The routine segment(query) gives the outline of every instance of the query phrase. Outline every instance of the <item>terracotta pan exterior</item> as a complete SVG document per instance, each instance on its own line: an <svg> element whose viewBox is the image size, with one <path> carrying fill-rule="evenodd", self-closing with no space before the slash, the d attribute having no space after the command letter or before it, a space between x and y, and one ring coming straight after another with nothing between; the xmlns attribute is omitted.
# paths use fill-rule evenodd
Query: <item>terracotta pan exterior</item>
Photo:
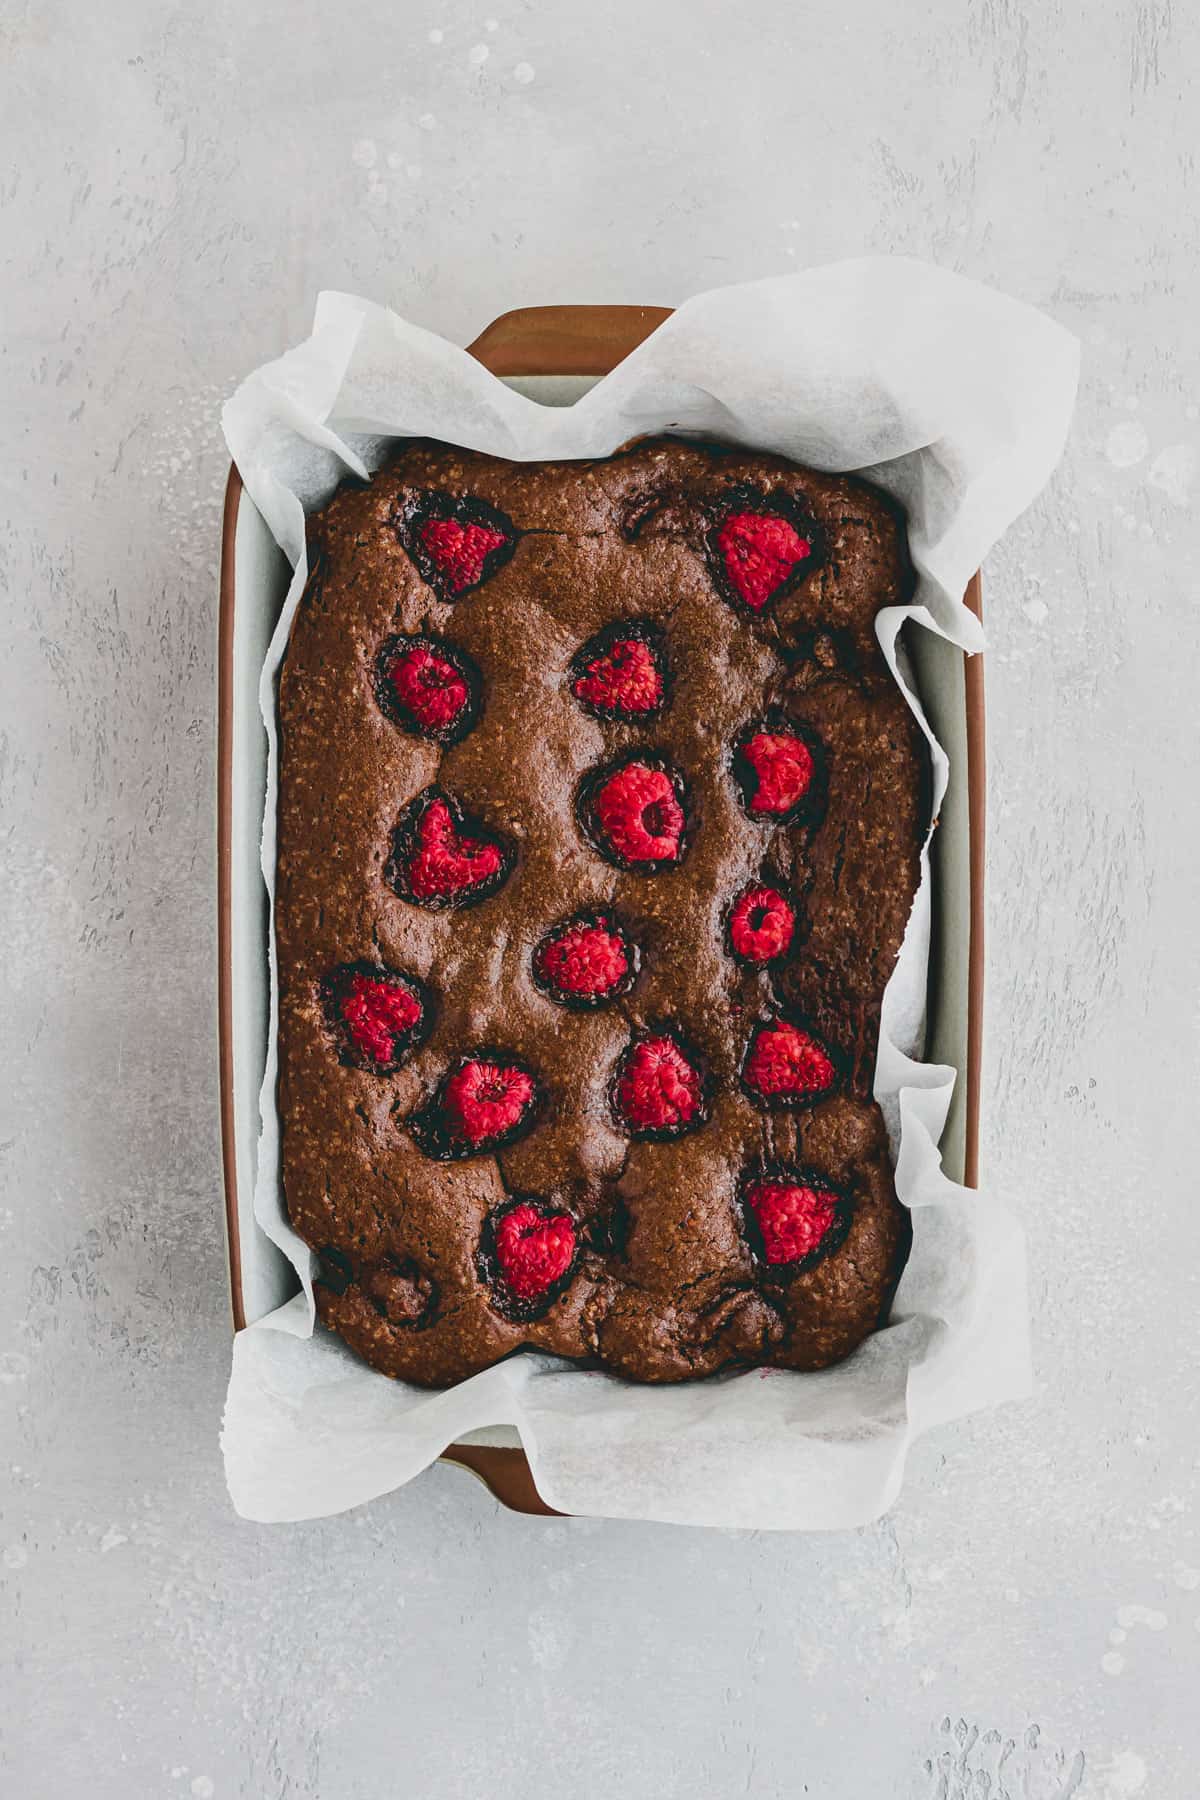
<svg viewBox="0 0 1200 1800"><path fill-rule="evenodd" d="M217 888L219 1103L232 1313L235 1330L245 1327L234 1132L233 1081L232 930L233 687L234 674L235 538L242 484L236 468L231 468L225 496L221 549L218 639L217 772ZM496 376L600 376L607 373L669 317L671 308L579 305L524 308L499 316L467 349ZM964 1180L972 1188L978 1183L984 960L985 733L982 657L965 658L965 684L970 890ZM502 1505L525 1514L555 1515L538 1494L524 1453L518 1449L462 1444L449 1446L442 1459L460 1465L481 1480ZM977 573L964 596L967 606L982 617L982 587Z"/></svg>

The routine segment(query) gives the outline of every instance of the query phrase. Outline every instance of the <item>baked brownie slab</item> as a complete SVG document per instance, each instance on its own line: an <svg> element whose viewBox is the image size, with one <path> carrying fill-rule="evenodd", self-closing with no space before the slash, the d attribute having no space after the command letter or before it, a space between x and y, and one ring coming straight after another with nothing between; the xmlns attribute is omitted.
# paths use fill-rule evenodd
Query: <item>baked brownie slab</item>
<svg viewBox="0 0 1200 1800"><path fill-rule="evenodd" d="M912 589L902 523L891 501L861 481L818 474L771 457L656 440L603 461L518 465L427 442L405 445L369 485L346 485L310 525L310 574L281 672L277 898L282 1175L291 1220L320 1256L319 1317L380 1371L428 1386L452 1383L525 1346L589 1361L636 1381L676 1381L753 1363L814 1370L846 1356L885 1316L909 1241L871 1088L881 1005L915 893L928 804L924 741L878 650L873 619Z"/></svg>

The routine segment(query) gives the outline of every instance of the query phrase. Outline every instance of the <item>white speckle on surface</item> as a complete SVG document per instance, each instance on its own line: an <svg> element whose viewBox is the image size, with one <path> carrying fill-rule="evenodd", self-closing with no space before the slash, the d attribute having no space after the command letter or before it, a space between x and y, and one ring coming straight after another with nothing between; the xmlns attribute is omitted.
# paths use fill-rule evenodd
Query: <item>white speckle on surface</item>
<svg viewBox="0 0 1200 1800"><path fill-rule="evenodd" d="M1136 396L1130 395L1123 400L1122 404L1127 411L1132 412L1138 411L1140 406L1140 399Z"/></svg>
<svg viewBox="0 0 1200 1800"><path fill-rule="evenodd" d="M420 129L427 132L433 131L436 127L437 121L435 115L429 111L419 116L417 123Z"/></svg>
<svg viewBox="0 0 1200 1800"><path fill-rule="evenodd" d="M206 1775L197 1775L191 1782L191 1791L197 1800L211 1800L215 1793L215 1785L212 1779Z"/></svg>
<svg viewBox="0 0 1200 1800"><path fill-rule="evenodd" d="M378 152L376 143L371 138L361 138L354 143L351 153L352 161L358 166L364 169L370 169L374 167L377 160Z"/></svg>
<svg viewBox="0 0 1200 1800"><path fill-rule="evenodd" d="M1005 1587L1004 1594L1004 1598L1008 1603L1013 1604L1017 1603L1021 1597L1019 1588L1013 1586Z"/></svg>
<svg viewBox="0 0 1200 1800"><path fill-rule="evenodd" d="M514 80L520 84L525 85L532 83L535 78L535 68L525 60L515 66L512 73Z"/></svg>
<svg viewBox="0 0 1200 1800"><path fill-rule="evenodd" d="M1089 1772L1089 1782L1086 1796L1081 1795L1081 1800L1102 1800L1132 1800L1144 1789L1148 1776L1147 1766L1141 1756L1129 1749L1115 1750L1110 1759L1102 1763L1097 1762Z"/></svg>
<svg viewBox="0 0 1200 1800"><path fill-rule="evenodd" d="M474 45L468 53L468 61L472 66L479 67L486 63L490 55L490 48L485 44L481 42Z"/></svg>
<svg viewBox="0 0 1200 1800"><path fill-rule="evenodd" d="M1174 1566L1173 1577L1175 1584L1181 1589L1187 1591L1194 1591L1200 1587L1200 1569L1177 1560Z"/></svg>
<svg viewBox="0 0 1200 1800"><path fill-rule="evenodd" d="M1106 439L1106 454L1110 463L1116 468L1129 468L1142 461L1149 451L1149 439L1144 426L1139 421L1124 421L1111 428Z"/></svg>
<svg viewBox="0 0 1200 1800"><path fill-rule="evenodd" d="M5 1567L16 1570L26 1566L28 1559L28 1553L24 1544L13 1542L5 1547L3 1554L3 1562Z"/></svg>
<svg viewBox="0 0 1200 1800"><path fill-rule="evenodd" d="M392 150L387 153L386 160L387 166L391 169L397 171L403 167L404 161L402 153L396 150Z"/></svg>
<svg viewBox="0 0 1200 1800"><path fill-rule="evenodd" d="M444 30L435 27L429 30L428 35L428 41L433 45L440 45L444 40Z"/></svg>
<svg viewBox="0 0 1200 1800"><path fill-rule="evenodd" d="M127 1535L123 1533L114 1525L110 1525L101 1538L99 1544L99 1549L102 1554L106 1554L115 1549L129 1542Z"/></svg>
<svg viewBox="0 0 1200 1800"><path fill-rule="evenodd" d="M0 1383L12 1385L25 1381L28 1377L30 1369L29 1359L21 1353L13 1351L0 1354Z"/></svg>
<svg viewBox="0 0 1200 1800"><path fill-rule="evenodd" d="M1154 456L1146 476L1147 483L1162 493L1178 507L1188 504L1200 460L1195 446L1187 442L1180 442L1165 447Z"/></svg>
<svg viewBox="0 0 1200 1800"><path fill-rule="evenodd" d="M922 1687L927 1687L932 1685L937 1679L937 1670L931 1666L923 1666L919 1672L919 1682Z"/></svg>
<svg viewBox="0 0 1200 1800"><path fill-rule="evenodd" d="M564 1609L557 1608L530 1613L527 1627L530 1654L535 1665L544 1670L557 1669L564 1661L570 1646L572 1634L568 1615Z"/></svg>
<svg viewBox="0 0 1200 1800"><path fill-rule="evenodd" d="M1167 1616L1163 1611L1138 1604L1130 1604L1118 1607L1116 1614L1118 1625L1125 1630L1131 1629L1135 1626L1140 1625L1154 1632L1162 1631L1167 1625Z"/></svg>
<svg viewBox="0 0 1200 1800"><path fill-rule="evenodd" d="M1127 1637L1127 1632L1119 1627L1113 1627L1108 1634L1108 1641L1111 1645L1118 1646L1126 1641Z"/></svg>
<svg viewBox="0 0 1200 1800"><path fill-rule="evenodd" d="M490 33L496 32L499 28L499 21L495 18L488 18L485 22L485 29Z"/></svg>
<svg viewBox="0 0 1200 1800"><path fill-rule="evenodd" d="M1125 1669L1125 1658L1120 1652L1113 1650L1102 1655L1100 1666L1104 1673L1110 1676L1117 1676Z"/></svg>

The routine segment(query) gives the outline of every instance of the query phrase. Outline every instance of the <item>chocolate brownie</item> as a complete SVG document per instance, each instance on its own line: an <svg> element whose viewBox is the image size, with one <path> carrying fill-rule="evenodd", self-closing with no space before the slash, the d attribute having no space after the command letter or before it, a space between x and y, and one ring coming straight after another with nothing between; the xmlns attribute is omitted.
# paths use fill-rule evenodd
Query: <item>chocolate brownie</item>
<svg viewBox="0 0 1200 1800"><path fill-rule="evenodd" d="M637 1381L672 1382L754 1363L811 1371L840 1360L885 1318L909 1241L872 1085L881 1003L911 908L928 808L924 743L876 643L874 616L912 589L903 523L890 500L860 480L818 474L771 456L652 439L605 460L519 465L429 442L405 443L369 484L346 484L310 525L310 574L281 672L277 900L283 1182L292 1223L319 1255L318 1315L377 1370L431 1387L452 1383L524 1347L588 1362Z"/></svg>

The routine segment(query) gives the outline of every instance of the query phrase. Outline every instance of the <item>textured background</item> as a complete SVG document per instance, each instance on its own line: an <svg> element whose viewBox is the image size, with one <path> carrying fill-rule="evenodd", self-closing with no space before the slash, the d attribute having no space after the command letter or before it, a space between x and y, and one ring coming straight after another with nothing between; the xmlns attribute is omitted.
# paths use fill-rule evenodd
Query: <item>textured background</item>
<svg viewBox="0 0 1200 1800"><path fill-rule="evenodd" d="M1195 719L1200 227L1194 202L1200 13L1170 0L839 0L659 0L435 0L186 0L0 1L0 450L5 651L0 674L0 824L4 845L0 1265L0 1635L13 1666L0 1725L0 1788L28 1800L177 1796L357 1800L386 1795L818 1796L820 1800L1192 1800L1200 1758L1196 1207L1198 777ZM865 249L922 254L1037 302L1083 337L1086 363L1075 440L1053 489L990 560L991 913L986 1172L1030 1226L1039 1382L1035 1400L943 1432L917 1449L903 1501L879 1527L815 1540L517 1519L449 1468L356 1515L301 1527L257 1529L230 1516L215 1443L228 1360L213 1055L213 680L222 398L244 372L305 332L318 287L358 289L463 342L506 306L564 299L656 301Z"/></svg>

